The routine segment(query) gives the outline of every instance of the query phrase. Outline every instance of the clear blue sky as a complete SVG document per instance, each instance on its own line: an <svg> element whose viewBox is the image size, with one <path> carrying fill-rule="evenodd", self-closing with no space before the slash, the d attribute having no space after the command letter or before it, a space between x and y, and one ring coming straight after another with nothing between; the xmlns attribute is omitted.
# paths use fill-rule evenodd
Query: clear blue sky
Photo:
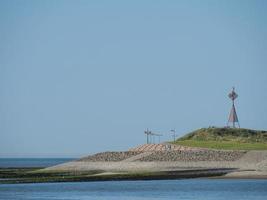
<svg viewBox="0 0 267 200"><path fill-rule="evenodd" d="M230 0L190 1L83 1L7 1L0 0L0 157L66 157L81 156L100 151L115 150L124 150L146 142L143 130L149 128L153 131L164 134L164 140L169 140L169 130L175 127L179 136L200 127L217 126L225 126L232 102L226 97L234 85L239 96L236 105L241 127L267 130L267 1L247 0L234 1Z"/></svg>

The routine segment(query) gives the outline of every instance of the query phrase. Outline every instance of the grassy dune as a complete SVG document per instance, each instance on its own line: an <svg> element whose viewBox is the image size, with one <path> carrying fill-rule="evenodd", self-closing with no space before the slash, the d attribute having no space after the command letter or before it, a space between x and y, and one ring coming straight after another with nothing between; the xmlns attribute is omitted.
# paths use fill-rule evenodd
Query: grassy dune
<svg viewBox="0 0 267 200"><path fill-rule="evenodd" d="M265 143L243 143L228 141L205 141L187 140L183 140L179 141L179 140L174 143L177 144L185 146L196 147L211 148L215 149L234 150L267 150L267 144Z"/></svg>
<svg viewBox="0 0 267 200"><path fill-rule="evenodd" d="M193 147L198 147L218 149L233 150L267 150L267 131L259 131L247 129L227 128L204 128L194 131L175 141L174 144L176 144Z"/></svg>

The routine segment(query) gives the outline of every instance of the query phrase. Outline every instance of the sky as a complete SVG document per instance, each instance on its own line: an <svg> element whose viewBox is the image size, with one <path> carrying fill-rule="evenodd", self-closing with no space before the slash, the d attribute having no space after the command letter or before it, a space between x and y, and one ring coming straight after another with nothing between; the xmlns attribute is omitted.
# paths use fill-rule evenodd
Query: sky
<svg viewBox="0 0 267 200"><path fill-rule="evenodd" d="M146 1L142 0L130 1L85 1L56 1L0 0L0 157L79 157L101 151L121 151L146 143L144 130L148 128L153 132L163 134L162 141L171 140L170 130L175 128L179 137L198 128L212 126L225 127L231 107L231 102L227 95L234 85L239 96L236 101L236 108L241 127L254 129L267 130L267 0L222 0Z"/></svg>

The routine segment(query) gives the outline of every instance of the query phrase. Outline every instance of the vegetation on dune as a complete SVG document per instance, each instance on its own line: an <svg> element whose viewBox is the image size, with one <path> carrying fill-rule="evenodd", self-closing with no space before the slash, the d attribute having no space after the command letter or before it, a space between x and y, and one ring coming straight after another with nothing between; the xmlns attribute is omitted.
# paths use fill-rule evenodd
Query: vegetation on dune
<svg viewBox="0 0 267 200"><path fill-rule="evenodd" d="M193 147L210 148L215 149L234 150L267 150L267 143L246 143L223 141L206 141L188 140L178 140L174 143L180 145Z"/></svg>
<svg viewBox="0 0 267 200"><path fill-rule="evenodd" d="M188 134L178 139L173 143L186 146L196 147L211 148L217 149L240 150L267 150L267 131L261 131L239 128L217 128L211 127L213 128L205 128L199 129Z"/></svg>

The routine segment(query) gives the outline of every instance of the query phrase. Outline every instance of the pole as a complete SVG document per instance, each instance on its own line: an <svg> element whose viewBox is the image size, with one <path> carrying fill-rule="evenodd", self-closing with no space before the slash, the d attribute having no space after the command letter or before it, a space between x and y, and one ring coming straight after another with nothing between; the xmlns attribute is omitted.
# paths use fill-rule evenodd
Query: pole
<svg viewBox="0 0 267 200"><path fill-rule="evenodd" d="M176 138L175 129L172 129L171 132L173 135L172 134L173 138L174 143Z"/></svg>
<svg viewBox="0 0 267 200"><path fill-rule="evenodd" d="M235 118L233 121L233 128L235 128ZM234 98L232 102L233 102L233 108L235 108L234 105ZM233 89L234 91L234 88Z"/></svg>
<svg viewBox="0 0 267 200"><path fill-rule="evenodd" d="M150 142L150 137L149 136L150 134L148 129L143 132L146 134L147 138L147 144L151 143Z"/></svg>

